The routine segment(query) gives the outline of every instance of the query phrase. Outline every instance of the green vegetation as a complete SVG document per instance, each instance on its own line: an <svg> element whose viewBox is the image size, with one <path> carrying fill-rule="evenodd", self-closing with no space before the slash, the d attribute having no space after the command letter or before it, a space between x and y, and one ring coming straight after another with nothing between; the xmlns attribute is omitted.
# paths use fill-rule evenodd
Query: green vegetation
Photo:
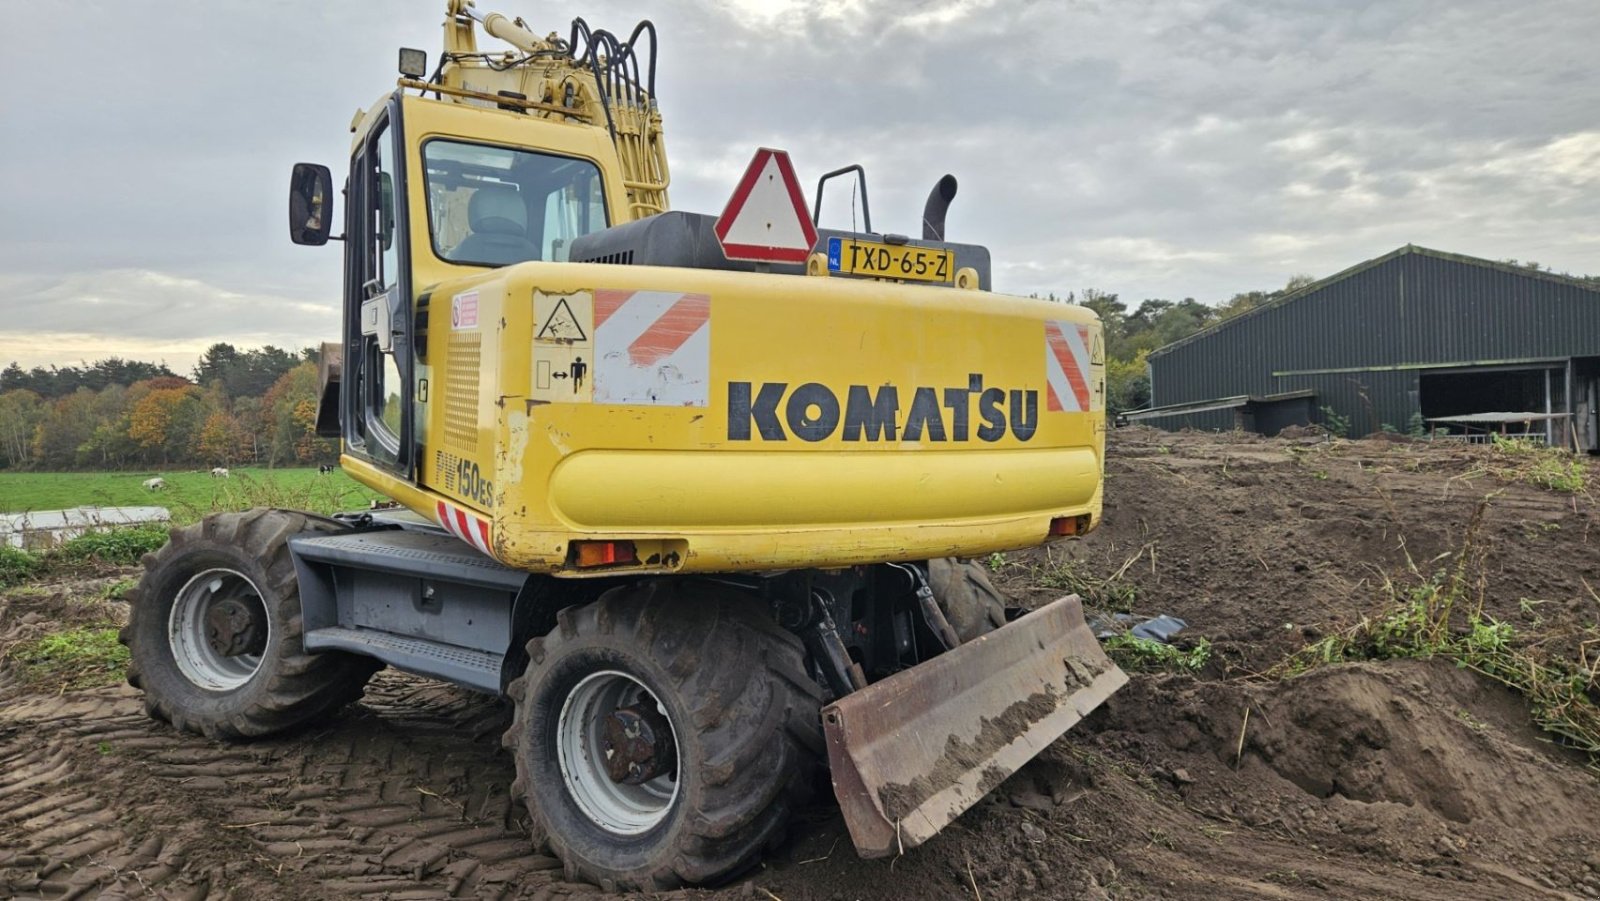
<svg viewBox="0 0 1600 901"><path fill-rule="evenodd" d="M93 562L114 565L131 565L139 562L143 555L157 550L165 544L168 538L168 529L161 525L141 525L86 533L64 543L49 555L55 559L67 562Z"/></svg>
<svg viewBox="0 0 1600 901"><path fill-rule="evenodd" d="M22 583L37 573L42 565L40 559L34 555L6 545L0 545L0 589Z"/></svg>
<svg viewBox="0 0 1600 901"><path fill-rule="evenodd" d="M1210 661L1212 650L1210 642L1201 638L1192 648L1185 650L1173 645L1150 639L1142 638L1126 632L1104 640L1103 646L1109 656L1123 669L1138 671L1163 670L1199 671Z"/></svg>
<svg viewBox="0 0 1600 901"><path fill-rule="evenodd" d="M1495 435L1489 471L1504 482L1518 482L1565 493L1584 493L1588 486L1588 463L1565 449L1548 447L1536 442Z"/></svg>
<svg viewBox="0 0 1600 901"><path fill-rule="evenodd" d="M115 683L122 679L129 659L128 650L118 642L116 627L96 625L68 630L16 645L10 651L8 656L25 682L35 686L53 686L62 691L83 689Z"/></svg>
<svg viewBox="0 0 1600 901"><path fill-rule="evenodd" d="M15 586L47 574L58 568L70 569L85 564L124 566L137 564L144 554L158 550L168 540L168 530L165 526L151 525L119 528L87 533L42 552L30 552L7 546L0 546L0 588ZM107 588L105 596L109 599L117 599L135 584L131 579ZM19 593L29 590L32 585L15 589Z"/></svg>
<svg viewBox="0 0 1600 901"><path fill-rule="evenodd" d="M1350 418L1339 414L1334 408L1325 405L1320 408L1323 425L1332 436L1344 438L1349 436L1351 425Z"/></svg>
<svg viewBox="0 0 1600 901"><path fill-rule="evenodd" d="M114 506L158 505L170 508L177 523L192 522L209 513L247 509L256 506L275 506L327 513L363 507L378 496L340 471L322 475L316 468L276 469L233 469L228 479L213 478L208 472L125 472L37 473L0 471L0 513L60 509L85 505ZM143 480L159 475L166 484L166 489L151 492L142 487Z"/></svg>
<svg viewBox="0 0 1600 901"><path fill-rule="evenodd" d="M1085 604L1096 609L1116 613L1131 613L1137 597L1137 591L1134 585L1121 579L1133 562L1144 554L1142 550L1132 558L1116 573L1107 579L1094 574L1086 563L1068 558L1057 558L1051 553L1044 562L1033 566L1030 573L1033 582L1043 588L1064 591L1078 595Z"/></svg>
<svg viewBox="0 0 1600 901"><path fill-rule="evenodd" d="M1467 538L1447 569L1425 578L1413 568L1414 583L1404 586L1386 581L1384 610L1348 629L1315 642L1285 660L1272 674L1289 678L1325 664L1356 660L1443 659L1481 674L1524 695L1536 725L1600 760L1600 658L1592 650L1596 640L1583 641L1579 659L1555 658L1538 643L1524 640L1511 625L1483 612L1483 551L1477 542L1486 505L1481 503L1468 527Z"/></svg>

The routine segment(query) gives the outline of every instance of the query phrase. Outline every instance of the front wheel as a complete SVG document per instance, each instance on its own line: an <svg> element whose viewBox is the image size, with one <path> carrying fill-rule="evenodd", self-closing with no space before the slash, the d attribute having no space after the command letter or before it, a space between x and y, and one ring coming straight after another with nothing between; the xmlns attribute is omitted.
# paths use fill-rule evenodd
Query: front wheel
<svg viewBox="0 0 1600 901"><path fill-rule="evenodd" d="M145 560L146 573L129 596L130 616L119 638L130 650L129 683L144 690L146 711L183 729L213 738L242 738L260 736L299 726L360 697L367 681L382 664L369 658L337 652L309 653L303 648L303 628L296 577L286 541L294 534L338 528L331 522L288 511L261 509L209 516L196 525L174 531L168 544Z"/></svg>
<svg viewBox="0 0 1600 901"><path fill-rule="evenodd" d="M525 800L536 831L565 862L568 877L587 879L610 890L670 888L685 883L710 883L738 874L781 839L791 812L808 798L822 750L819 690L805 672L803 644L768 618L760 601L716 586L662 581L614 589L590 605L561 611L557 630L528 644L529 668L509 687L517 709L505 742L515 756L517 775L512 791Z"/></svg>

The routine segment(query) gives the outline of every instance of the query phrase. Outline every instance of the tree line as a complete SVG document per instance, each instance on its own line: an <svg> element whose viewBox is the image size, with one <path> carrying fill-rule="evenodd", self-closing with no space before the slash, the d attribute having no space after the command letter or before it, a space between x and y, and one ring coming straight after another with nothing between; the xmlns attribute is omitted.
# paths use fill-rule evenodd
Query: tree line
<svg viewBox="0 0 1600 901"><path fill-rule="evenodd" d="M1084 306L1098 313L1103 327L1107 373L1107 411L1112 414L1145 408L1150 404L1150 385L1147 363L1149 352L1312 284L1314 279L1304 274L1292 277L1280 290L1240 292L1218 306L1207 305L1191 298L1175 301L1163 299L1146 299L1133 309L1117 295L1092 288L1070 293L1064 299L1052 295L1046 298Z"/></svg>
<svg viewBox="0 0 1600 901"><path fill-rule="evenodd" d="M314 434L318 395L316 351L310 348L296 352L270 346L242 350L223 342L207 348L188 377L177 375L164 365L113 358L79 366L23 368L14 362L0 372L0 468L52 470L169 466L300 465L333 460L338 445Z"/></svg>

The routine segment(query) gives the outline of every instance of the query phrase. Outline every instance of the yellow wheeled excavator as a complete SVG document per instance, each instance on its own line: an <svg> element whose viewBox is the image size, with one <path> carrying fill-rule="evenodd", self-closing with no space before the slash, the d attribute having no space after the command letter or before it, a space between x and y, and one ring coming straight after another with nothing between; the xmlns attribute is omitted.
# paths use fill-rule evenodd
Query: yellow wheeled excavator
<svg viewBox="0 0 1600 901"><path fill-rule="evenodd" d="M644 21L625 38L576 20L566 34L537 35L521 21L448 0L443 53L430 73L423 51L401 50L399 84L356 118L343 200L343 335L324 349L319 431L341 439L343 470L396 503L333 518L277 509L214 516L181 531L147 562L123 637L150 714L213 738L244 739L298 727L358 698L368 677L385 665L507 697L516 713L505 739L534 831L576 876L618 889L726 881L758 861L827 774L859 854L903 854L937 832L1112 694L1127 679L1101 652L1072 596L1030 611L1007 610L972 558L1087 533L1101 516L1104 374L1101 325L1085 308L991 293L989 251L943 234L955 179L945 176L930 195L919 238L873 231L860 167L841 168L818 183L814 218L829 177L859 179L863 231L820 230L795 261L753 262L727 250L714 217L672 210L655 74L656 29ZM330 241L337 185L325 166L297 164L290 183L290 236L298 244Z"/></svg>

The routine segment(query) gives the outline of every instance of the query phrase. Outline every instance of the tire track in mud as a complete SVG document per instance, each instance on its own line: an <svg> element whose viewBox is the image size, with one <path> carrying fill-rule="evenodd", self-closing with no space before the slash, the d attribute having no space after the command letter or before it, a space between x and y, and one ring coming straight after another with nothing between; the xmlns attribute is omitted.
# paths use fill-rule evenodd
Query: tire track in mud
<svg viewBox="0 0 1600 901"><path fill-rule="evenodd" d="M137 692L121 687L54 698L0 690L0 895L24 898L131 897L338 897L433 898L564 897L597 893L595 887L562 883L560 862L533 849L522 811L510 801L511 762L498 745L510 717L495 701L392 671L375 677L365 699L319 729L280 739L231 745L177 732L144 716Z"/></svg>

